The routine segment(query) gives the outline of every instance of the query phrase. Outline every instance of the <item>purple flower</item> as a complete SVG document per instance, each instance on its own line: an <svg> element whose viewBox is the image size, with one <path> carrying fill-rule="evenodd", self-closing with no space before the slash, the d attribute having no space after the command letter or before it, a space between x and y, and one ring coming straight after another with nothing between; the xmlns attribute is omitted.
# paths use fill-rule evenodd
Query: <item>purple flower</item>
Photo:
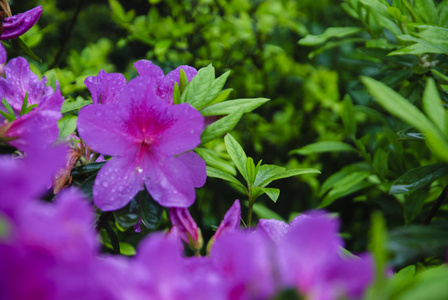
<svg viewBox="0 0 448 300"><path fill-rule="evenodd" d="M282 221L271 219L260 219L258 224L257 227L257 231L263 232L265 234L274 241L277 242L281 241L286 233L289 227L290 226L286 223Z"/></svg>
<svg viewBox="0 0 448 300"><path fill-rule="evenodd" d="M2 23L3 30L0 36L0 40L7 40L16 38L28 31L38 20L42 12L42 6L37 6L37 7L22 13L12 16L5 18Z"/></svg>
<svg viewBox="0 0 448 300"><path fill-rule="evenodd" d="M338 299L343 296L359 297L371 282L373 278L373 260L368 256L363 256L356 258L343 257L341 253L343 242L338 233L339 221L322 211L313 211L296 218L291 224L284 236L278 243L278 251L279 267L285 287L294 287L311 300L329 300Z"/></svg>
<svg viewBox="0 0 448 300"><path fill-rule="evenodd" d="M203 242L202 234L200 230L192 217L189 212L187 208L180 208L174 207L169 210L170 219L174 227L178 228L180 238L186 243L194 250L199 250L202 248Z"/></svg>
<svg viewBox="0 0 448 300"><path fill-rule="evenodd" d="M197 74L197 70L194 68L186 65L180 66L174 70L170 72L165 76L163 71L158 66L154 65L151 61L145 60L140 60L134 64L140 76L149 78L155 87L157 96L158 96L166 101L171 104L173 104L173 96L174 84L175 82L179 84L180 76L180 70L183 69L189 81Z"/></svg>
<svg viewBox="0 0 448 300"><path fill-rule="evenodd" d="M123 90L126 83L126 79L123 74L119 73L107 73L102 69L97 76L91 76L86 78L84 82L87 87L91 93L93 104L99 104L116 103Z"/></svg>
<svg viewBox="0 0 448 300"><path fill-rule="evenodd" d="M216 232L209 241L207 245L207 252L211 252L209 251L217 239L224 233L229 232L238 231L239 227L240 227L241 211L240 203L238 199L236 199L233 204L228 210L225 215Z"/></svg>
<svg viewBox="0 0 448 300"><path fill-rule="evenodd" d="M197 155L190 151L200 143L200 136L203 129L204 119L200 113L188 104L170 105L155 95L153 85L149 83L147 78L142 77L130 81L125 87L117 103L112 103L105 105L94 104L85 107L80 110L78 118L78 131L81 137L91 148L97 152L114 157L106 163L97 175L93 190L93 198L96 205L102 210L109 211L118 209L126 205L145 185L154 200L167 207L187 207L193 203L195 198L195 192L194 187L200 187L205 183L206 175L205 162Z"/></svg>
<svg viewBox="0 0 448 300"><path fill-rule="evenodd" d="M45 87L46 81L45 76L41 81L30 69L29 64L22 56L9 61L5 68L6 78L0 77L0 98L5 99L9 104L15 114L16 119L9 123L7 123L3 116L0 116L0 123L2 120L5 127L3 137L14 138L9 144L25 152L34 150L39 145L44 148L56 141L59 133L57 122L62 116L60 109L64 100L58 88L55 92L51 87ZM36 106L29 113L19 116L25 97L27 97L27 103L29 108L32 104ZM30 143L34 134L38 134L40 138L37 144ZM6 108L0 103L0 110L7 112ZM0 132L2 131L0 126Z"/></svg>

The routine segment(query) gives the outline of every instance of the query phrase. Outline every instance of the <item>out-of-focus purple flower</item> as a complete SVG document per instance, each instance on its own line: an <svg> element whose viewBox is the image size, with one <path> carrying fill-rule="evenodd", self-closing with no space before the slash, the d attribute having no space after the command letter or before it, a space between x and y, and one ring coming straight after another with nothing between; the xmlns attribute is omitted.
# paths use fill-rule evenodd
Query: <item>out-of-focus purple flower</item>
<svg viewBox="0 0 448 300"><path fill-rule="evenodd" d="M107 73L102 69L97 76L91 76L86 78L84 82L91 94L92 100L94 104L101 104L116 103L123 90L126 83L126 79L123 74L119 73Z"/></svg>
<svg viewBox="0 0 448 300"><path fill-rule="evenodd" d="M0 76L3 76L5 73L5 65L7 58L7 54L5 49L1 43L0 44Z"/></svg>
<svg viewBox="0 0 448 300"><path fill-rule="evenodd" d="M364 256L360 258L343 258L341 252L343 242L338 233L339 221L322 211L314 211L300 216L293 221L285 234L283 239L278 242L278 250L279 268L282 275L282 280L287 287L294 287L311 300L328 300L337 299L343 296L358 297L373 280L373 264L371 258ZM358 273L357 268L365 275L357 277Z"/></svg>
<svg viewBox="0 0 448 300"><path fill-rule="evenodd" d="M6 74L6 78L0 77L0 98L6 100L14 111L16 119L8 123L3 116L0 116L0 121L7 130L2 136L13 139L8 143L24 152L32 151L37 147L45 148L57 140L59 132L57 121L63 116L60 112L61 105L64 100L59 90L54 91L50 86L45 86L46 80L45 76L41 81L30 69L29 64L24 58L20 57L9 61L5 68ZM30 112L20 116L19 112L21 111L25 97L27 97L27 106L36 105ZM40 139L37 144L30 142L35 134L39 135ZM7 112L3 104L0 104L0 110Z"/></svg>
<svg viewBox="0 0 448 300"><path fill-rule="evenodd" d="M0 36L0 40L7 40L16 38L28 31L38 20L42 12L42 6L37 6L37 7L22 13L5 18L2 23L3 30Z"/></svg>
<svg viewBox="0 0 448 300"><path fill-rule="evenodd" d="M187 208L180 208L174 207L169 210L170 219L174 227L178 228L180 238L186 243L194 250L198 251L202 248L203 242L202 234L196 223L189 212Z"/></svg>
<svg viewBox="0 0 448 300"><path fill-rule="evenodd" d="M257 227L257 231L263 232L265 234L274 241L277 242L281 241L286 233L289 227L290 226L286 223L282 221L271 219L260 219L258 224Z"/></svg>
<svg viewBox="0 0 448 300"><path fill-rule="evenodd" d="M154 85L156 90L156 94L170 104L173 104L173 91L175 82L179 84L180 78L180 70L182 69L187 77L188 81L190 81L197 74L197 70L190 66L185 65L181 66L170 72L165 76L163 70L154 64L150 61L146 60L139 60L134 65L138 72L140 76L148 77Z"/></svg>
<svg viewBox="0 0 448 300"><path fill-rule="evenodd" d="M197 155L190 151L200 143L200 136L203 129L204 119L200 113L188 104L170 105L155 95L153 85L144 77L140 77L129 82L125 87L117 103L111 103L107 105L89 105L80 110L78 118L78 132L82 138L94 151L114 157L106 163L97 175L93 190L93 198L96 205L101 209L107 211L119 209L128 203L145 186L155 201L166 207L187 207L193 203L195 198L195 192L194 187L200 187L205 183L206 175L205 162Z"/></svg>
<svg viewBox="0 0 448 300"><path fill-rule="evenodd" d="M244 299L269 299L273 296L280 286L280 282L276 274L276 265L274 244L264 236L256 232L230 231L222 234L214 244L211 250L210 256L215 266L222 278L222 284L225 285L227 292L227 299L243 300Z"/></svg>
<svg viewBox="0 0 448 300"><path fill-rule="evenodd" d="M100 276L104 275L99 269L96 255L99 247L93 227L93 214L86 201L82 199L80 191L63 191L54 203L49 203L34 201L29 203L18 211L14 223L12 238L0 241L0 299L110 299L114 299L113 295L109 293L109 287L102 283Z"/></svg>
<svg viewBox="0 0 448 300"><path fill-rule="evenodd" d="M226 232L237 231L240 226L241 214L241 210L240 203L238 199L236 199L233 204L226 213L224 217L217 230L210 240L207 246L207 251L209 252L211 247L214 243L220 236Z"/></svg>

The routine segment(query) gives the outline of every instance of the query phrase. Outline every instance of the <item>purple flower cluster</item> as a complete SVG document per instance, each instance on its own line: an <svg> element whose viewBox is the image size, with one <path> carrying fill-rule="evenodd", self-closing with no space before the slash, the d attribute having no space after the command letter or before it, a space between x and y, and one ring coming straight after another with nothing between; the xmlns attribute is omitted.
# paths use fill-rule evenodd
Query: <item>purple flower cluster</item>
<svg viewBox="0 0 448 300"><path fill-rule="evenodd" d="M25 153L23 157L0 155L0 300L19 299L183 299L270 299L285 289L293 289L310 300L359 299L373 279L373 262L369 255L347 257L342 250L343 242L338 233L338 220L322 211L315 211L301 215L288 224L274 220L261 220L255 230L240 230L241 209L239 201L235 201L207 246L207 256L199 256L203 242L201 232L187 209L195 199L195 188L204 185L206 177L205 162L191 150L198 146L205 118L189 104L172 104L173 87L183 69L189 81L198 73L188 65L180 67L165 76L160 68L147 61L136 62L139 76L127 83L122 74L108 74L102 71L96 76L85 79L94 103L79 110L78 131L83 141L95 151L111 157L99 171L93 189L94 203L103 210L115 210L124 206L144 187L159 204L170 208L170 218L174 228L168 233L152 233L140 242L135 257L129 258L102 254L94 227L95 215L91 205L78 189L65 187L52 203L39 199L50 189L52 180L62 169L65 174L75 163L67 163L67 146L54 144L58 136L57 123L63 98L58 88L54 90L32 73L25 58L15 58L5 66L6 78L0 77L0 95L3 100L0 138ZM37 8L29 18L18 15L10 20L18 28L24 28L36 20ZM198 256L188 257L184 255L181 241L187 243ZM90 148L84 146L79 149L87 156L93 156ZM5 34L12 28L5 18L4 26Z"/></svg>

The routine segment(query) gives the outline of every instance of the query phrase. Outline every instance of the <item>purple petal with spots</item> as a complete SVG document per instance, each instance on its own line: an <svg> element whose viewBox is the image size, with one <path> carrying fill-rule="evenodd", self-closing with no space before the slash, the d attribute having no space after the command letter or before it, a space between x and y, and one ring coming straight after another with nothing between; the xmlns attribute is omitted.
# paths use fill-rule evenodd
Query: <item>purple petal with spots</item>
<svg viewBox="0 0 448 300"><path fill-rule="evenodd" d="M144 174L137 169L136 168L136 157L137 149L133 148L129 148L122 156L114 157L105 164L98 173L93 188L93 197L95 205L104 211L110 211L120 209L132 200L132 199L139 191L143 189L143 180Z"/></svg>
<svg viewBox="0 0 448 300"><path fill-rule="evenodd" d="M151 156L151 165L148 169L149 176L146 180L146 186L153 199L163 206L168 207L187 207L194 203L195 197L195 192L192 178L188 176L190 171L181 160L176 157L172 157L160 158Z"/></svg>
<svg viewBox="0 0 448 300"><path fill-rule="evenodd" d="M286 223L282 221L271 219L260 219L258 224L257 227L257 231L263 232L264 233L270 238L274 241L277 242L281 241L286 233L289 227L290 226Z"/></svg>
<svg viewBox="0 0 448 300"><path fill-rule="evenodd" d="M123 128L124 128L126 120L124 119L123 110L120 105L112 103L113 104L103 105L94 104L82 108L79 113L77 126L80 137L94 150L101 153L114 156L122 153L127 148L135 142L134 137L125 132Z"/></svg>
<svg viewBox="0 0 448 300"><path fill-rule="evenodd" d="M174 82L179 84L180 80L180 70L183 69L189 82L197 74L197 70L195 68L185 65L184 66L180 66L174 70L168 73L163 79L158 86L157 91L157 95L166 101L171 104L173 103L173 98Z"/></svg>
<svg viewBox="0 0 448 300"><path fill-rule="evenodd" d="M194 148L200 144L200 136L203 129L204 117L195 109L188 104L185 103L181 104L170 106L170 114L171 126L166 129L164 133L160 138L158 142L161 151L166 155L173 155L180 154Z"/></svg>
<svg viewBox="0 0 448 300"><path fill-rule="evenodd" d="M134 66L137 70L140 76L144 76L149 77L149 78L156 88L157 85L158 86L163 79L164 77L164 73L161 68L155 65L150 61L146 60L140 60L135 63Z"/></svg>
<svg viewBox="0 0 448 300"><path fill-rule="evenodd" d="M0 40L4 40L13 39L18 37L28 31L38 20L42 12L42 6L37 6L37 7L22 13L6 18L3 22L3 32L0 36Z"/></svg>
<svg viewBox="0 0 448 300"><path fill-rule="evenodd" d="M107 73L102 69L97 76L91 76L86 78L84 82L91 94L93 103L96 104L104 104L113 103L117 102L119 97L121 94L126 83L126 79L123 74L119 73Z"/></svg>
<svg viewBox="0 0 448 300"><path fill-rule="evenodd" d="M28 105L39 104L44 93L48 91L45 87L46 81L45 77L41 80L39 80L38 76L31 72L28 61L22 57L11 59L5 67L5 71L6 79L0 77L0 80L7 82L7 88L4 88L4 96L9 103L16 112L19 112L22 106L26 94L28 91Z"/></svg>
<svg viewBox="0 0 448 300"><path fill-rule="evenodd" d="M0 44L0 64L5 64L7 59L7 53L5 49L1 43ZM2 72L0 72L2 76L4 73L4 69Z"/></svg>
<svg viewBox="0 0 448 300"><path fill-rule="evenodd" d="M190 151L177 156L177 159L182 161L190 171L190 175L193 181L194 187L199 188L197 187L202 187L205 183L207 178L206 171L206 164L204 160L192 151Z"/></svg>

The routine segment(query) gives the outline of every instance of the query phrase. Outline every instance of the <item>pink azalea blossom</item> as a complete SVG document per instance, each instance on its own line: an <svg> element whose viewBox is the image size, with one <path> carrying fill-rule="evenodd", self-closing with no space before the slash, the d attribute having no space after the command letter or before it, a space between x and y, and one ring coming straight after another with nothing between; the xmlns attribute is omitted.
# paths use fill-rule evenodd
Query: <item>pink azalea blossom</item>
<svg viewBox="0 0 448 300"><path fill-rule="evenodd" d="M104 105L95 104L87 106L80 110L78 120L78 131L81 137L94 151L107 155L113 156L99 172L96 178L93 190L94 203L101 209L107 211L115 210L124 206L145 186L153 198L162 205L168 207L187 207L193 203L195 198L195 188L204 185L206 177L205 162L191 150L199 145L204 119L200 113L188 104L170 105L156 95L154 85L149 82L147 78L141 77L130 81L125 87L117 102Z"/></svg>
<svg viewBox="0 0 448 300"><path fill-rule="evenodd" d="M123 74L119 73L107 73L102 69L97 76L91 76L86 78L84 82L91 94L92 100L94 104L99 104L116 103L123 90L126 83L126 79Z"/></svg>

